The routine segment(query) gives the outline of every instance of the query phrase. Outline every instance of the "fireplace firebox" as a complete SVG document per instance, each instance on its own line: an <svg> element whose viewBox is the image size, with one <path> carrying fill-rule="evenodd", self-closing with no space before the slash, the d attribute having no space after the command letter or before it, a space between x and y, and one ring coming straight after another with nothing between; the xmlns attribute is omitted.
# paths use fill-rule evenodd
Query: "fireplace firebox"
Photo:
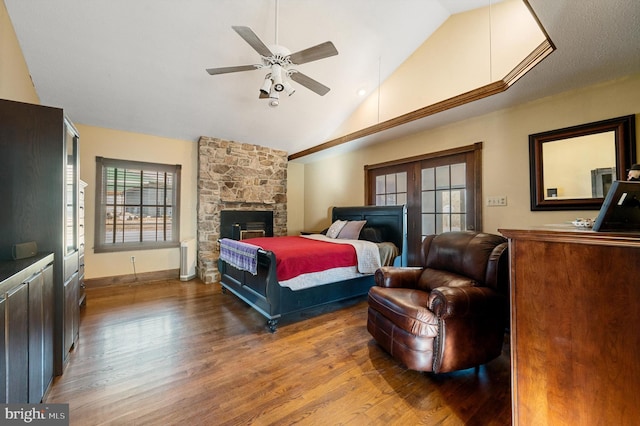
<svg viewBox="0 0 640 426"><path fill-rule="evenodd" d="M220 218L220 237L238 240L260 237L273 237L273 211L247 210L222 210Z"/></svg>

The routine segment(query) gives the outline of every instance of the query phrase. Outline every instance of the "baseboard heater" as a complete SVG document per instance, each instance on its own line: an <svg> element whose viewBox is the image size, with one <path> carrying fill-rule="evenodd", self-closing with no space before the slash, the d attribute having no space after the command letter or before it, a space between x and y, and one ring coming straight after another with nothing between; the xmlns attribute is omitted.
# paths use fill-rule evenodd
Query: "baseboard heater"
<svg viewBox="0 0 640 426"><path fill-rule="evenodd" d="M181 242L180 247L180 281L187 281L195 278L196 274L196 239L190 239Z"/></svg>

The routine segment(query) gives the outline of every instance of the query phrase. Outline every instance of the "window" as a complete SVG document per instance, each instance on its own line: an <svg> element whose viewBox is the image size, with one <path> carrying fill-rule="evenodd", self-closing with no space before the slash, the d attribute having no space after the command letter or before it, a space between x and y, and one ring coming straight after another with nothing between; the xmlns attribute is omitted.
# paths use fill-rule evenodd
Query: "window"
<svg viewBox="0 0 640 426"><path fill-rule="evenodd" d="M366 199L370 205L407 205L408 259L410 264L418 264L421 244L426 235L459 230L481 230L482 219L481 192L481 156L482 142L473 145L425 155L365 167L367 192Z"/></svg>
<svg viewBox="0 0 640 426"><path fill-rule="evenodd" d="M181 166L121 160L96 157L96 190L95 253L103 252L174 247L179 246L179 222L180 178Z"/></svg>

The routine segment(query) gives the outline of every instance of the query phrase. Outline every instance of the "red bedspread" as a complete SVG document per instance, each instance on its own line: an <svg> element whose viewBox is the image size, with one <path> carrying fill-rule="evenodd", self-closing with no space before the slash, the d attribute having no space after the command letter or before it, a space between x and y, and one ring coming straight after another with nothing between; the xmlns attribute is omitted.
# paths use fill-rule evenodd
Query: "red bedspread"
<svg viewBox="0 0 640 426"><path fill-rule="evenodd" d="M243 241L263 248L274 253L276 257L276 274L279 281L284 281L305 273L317 272L333 268L355 266L357 265L357 258L355 248L348 244L337 244L309 239L298 236L285 236L279 237L251 238Z"/></svg>

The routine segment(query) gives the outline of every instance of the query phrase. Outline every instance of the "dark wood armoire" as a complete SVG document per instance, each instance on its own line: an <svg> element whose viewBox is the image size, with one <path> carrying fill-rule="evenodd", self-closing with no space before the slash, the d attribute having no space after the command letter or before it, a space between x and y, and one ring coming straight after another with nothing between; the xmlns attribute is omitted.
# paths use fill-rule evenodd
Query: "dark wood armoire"
<svg viewBox="0 0 640 426"><path fill-rule="evenodd" d="M6 100L0 100L0 261L12 261L12 247L16 244L35 241L39 253L50 253L54 254L53 267L53 290L51 296L44 300L44 310L50 309L53 317L52 331L53 335L52 353L45 352L45 357L50 357L55 376L62 373L69 351L78 340L79 318L79 271L78 207L79 195L79 135L72 123L66 118L63 109Z"/></svg>

